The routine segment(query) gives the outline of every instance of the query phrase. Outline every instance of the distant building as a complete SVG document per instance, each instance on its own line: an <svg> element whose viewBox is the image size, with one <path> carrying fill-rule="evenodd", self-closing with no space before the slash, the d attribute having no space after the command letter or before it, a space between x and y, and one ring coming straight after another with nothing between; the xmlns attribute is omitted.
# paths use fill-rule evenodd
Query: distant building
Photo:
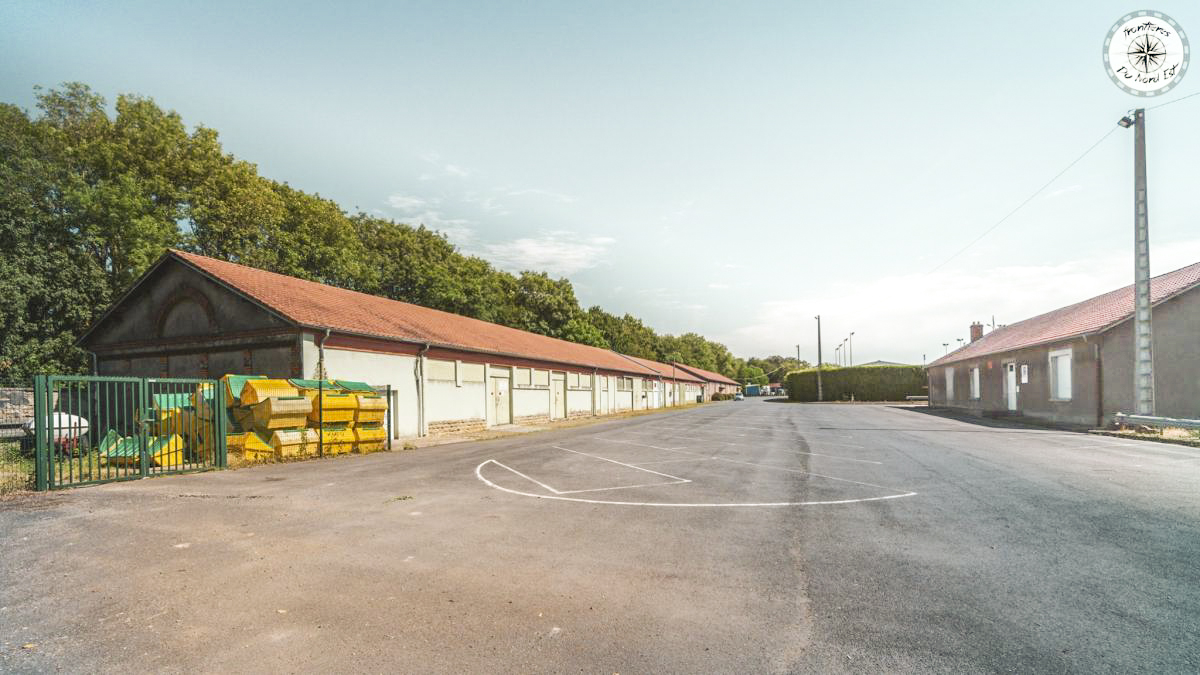
<svg viewBox="0 0 1200 675"><path fill-rule="evenodd" d="M984 336L982 323L971 324L971 342L928 365L930 404L982 414L1013 414L1058 422L1101 426L1112 421L1114 413L1134 411L1133 285L994 330ZM1163 417L1200 418L1200 290L1200 263L1152 278L1153 355L1155 364L1156 414Z"/></svg>
<svg viewBox="0 0 1200 675"><path fill-rule="evenodd" d="M907 364L895 362L880 360L870 362L858 364L854 367L865 366L908 366L913 364Z"/></svg>

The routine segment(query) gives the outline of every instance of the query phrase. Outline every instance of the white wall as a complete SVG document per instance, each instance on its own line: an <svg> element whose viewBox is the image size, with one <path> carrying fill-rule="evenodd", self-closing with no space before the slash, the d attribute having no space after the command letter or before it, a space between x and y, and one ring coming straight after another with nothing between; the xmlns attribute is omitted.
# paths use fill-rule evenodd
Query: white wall
<svg viewBox="0 0 1200 675"><path fill-rule="evenodd" d="M569 390L567 394L568 400L568 411L572 413L586 412L591 413L591 390Z"/></svg>
<svg viewBox="0 0 1200 675"><path fill-rule="evenodd" d="M521 417L537 415L544 416L550 416L550 391L546 389L513 389L514 417Z"/></svg>
<svg viewBox="0 0 1200 675"><path fill-rule="evenodd" d="M464 382L460 387L452 381L431 380L426 382L426 413L428 422L486 419L486 408L487 396L483 382Z"/></svg>
<svg viewBox="0 0 1200 675"><path fill-rule="evenodd" d="M548 389L517 388L526 381L550 385L551 379L546 370L512 368L425 358L426 422L488 419L489 398L485 376L489 372L494 375L511 374L514 384L510 391L514 417L551 415L552 391ZM376 387L392 386L391 419L395 439L420 436L417 367L418 357L411 355L378 353L328 348L325 352L325 366L329 378L365 382ZM633 391L618 391L618 376L594 376L590 373L566 374L567 384L573 386L577 380L580 388L567 388L567 409L572 413L596 413L603 415L634 409L664 406L666 384L661 384L657 393L647 388L647 397L642 399L642 378L633 375ZM302 366L305 377L312 378L317 372L319 354L313 334L304 334L302 344ZM684 403L692 402L700 391L698 386L686 385Z"/></svg>
<svg viewBox="0 0 1200 675"><path fill-rule="evenodd" d="M484 369L482 365L435 359L426 359L426 410L427 422L486 419L486 409L488 398L484 381Z"/></svg>

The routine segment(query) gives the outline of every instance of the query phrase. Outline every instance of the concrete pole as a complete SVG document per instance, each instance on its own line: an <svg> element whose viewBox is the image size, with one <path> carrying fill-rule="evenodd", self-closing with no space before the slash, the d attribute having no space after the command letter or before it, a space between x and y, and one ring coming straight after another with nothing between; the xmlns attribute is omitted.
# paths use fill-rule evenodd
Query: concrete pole
<svg viewBox="0 0 1200 675"><path fill-rule="evenodd" d="M818 351L817 374L818 402L823 401L823 392L821 371L822 369L822 356L821 333L820 315L816 315L817 327L817 343ZM798 352L798 359L799 357L799 350Z"/></svg>
<svg viewBox="0 0 1200 675"><path fill-rule="evenodd" d="M1135 319L1135 397L1137 414L1154 416L1155 412L1155 391L1152 336L1150 264L1149 260L1145 109L1136 109L1134 113L1135 141L1134 167L1135 171Z"/></svg>
<svg viewBox="0 0 1200 675"><path fill-rule="evenodd" d="M852 342L852 338L855 332L851 332L848 339L849 345L849 366L853 368L853 357Z"/></svg>

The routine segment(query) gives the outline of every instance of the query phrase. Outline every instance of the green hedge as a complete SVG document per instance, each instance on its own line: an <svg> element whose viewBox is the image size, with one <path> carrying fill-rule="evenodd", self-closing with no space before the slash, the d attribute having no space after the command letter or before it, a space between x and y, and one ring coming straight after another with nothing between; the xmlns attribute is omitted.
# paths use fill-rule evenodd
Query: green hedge
<svg viewBox="0 0 1200 675"><path fill-rule="evenodd" d="M861 366L838 368L821 368L823 400L828 401L850 400L871 401L885 401L904 400L907 395L925 395L927 384L925 369L919 366ZM786 386L791 401L817 401L817 369L791 372L786 376Z"/></svg>

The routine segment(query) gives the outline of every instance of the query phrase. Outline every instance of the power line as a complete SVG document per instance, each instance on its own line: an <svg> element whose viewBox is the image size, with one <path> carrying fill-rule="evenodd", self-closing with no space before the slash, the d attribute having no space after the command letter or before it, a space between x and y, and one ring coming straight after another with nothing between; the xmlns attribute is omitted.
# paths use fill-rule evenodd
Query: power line
<svg viewBox="0 0 1200 675"><path fill-rule="evenodd" d="M930 270L931 273L940 269L977 243L1032 201L1042 192L1089 154L1119 128L1115 126L1105 134L1059 172L998 221L958 251ZM1168 102L1146 108L1147 111L1165 107L1200 95L1199 91Z"/></svg>
<svg viewBox="0 0 1200 675"><path fill-rule="evenodd" d="M1200 91L1165 103L1160 104L1155 106L1147 107L1146 110L1152 110L1168 106L1196 96L1200 95Z"/></svg>
<svg viewBox="0 0 1200 675"><path fill-rule="evenodd" d="M1098 140L1045 183L999 220L958 251L933 268L930 272L935 272L963 253L981 240L1032 201L1042 192L1088 155L1120 127L1114 126Z"/></svg>

